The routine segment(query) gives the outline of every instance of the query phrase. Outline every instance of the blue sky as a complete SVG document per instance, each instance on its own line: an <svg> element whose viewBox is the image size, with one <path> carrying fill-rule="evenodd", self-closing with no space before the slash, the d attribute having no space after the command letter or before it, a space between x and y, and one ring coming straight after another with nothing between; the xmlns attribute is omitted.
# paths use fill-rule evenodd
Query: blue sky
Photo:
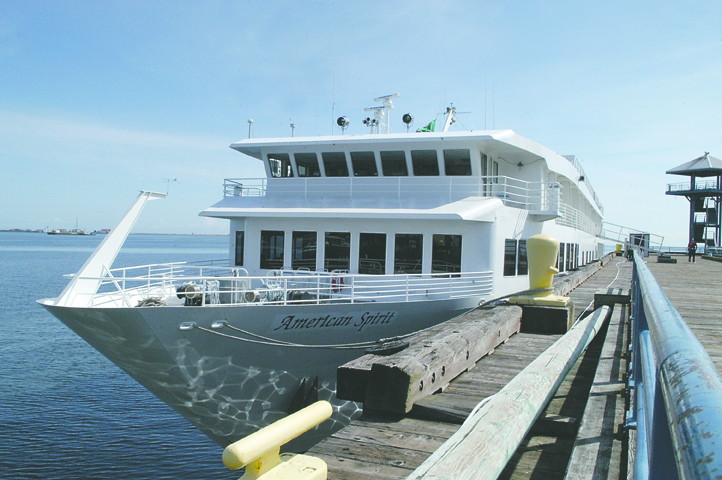
<svg viewBox="0 0 722 480"><path fill-rule="evenodd" d="M666 184L685 180L663 172L707 152L722 159L722 2L620 2L424 1L164 2L0 1L0 158L2 173L0 228L75 228L96 229L113 227L141 189L165 191L170 178L169 198L149 204L134 230L139 232L227 233L227 222L197 217L197 212L221 199L223 178L262 176L261 164L227 148L230 143L247 137L247 118L253 118L254 137L290 136L290 122L297 124L296 135L330 134L334 116L347 115L353 121L347 133L366 133L360 120L375 96L398 92L395 131L403 131L400 114L412 111L418 125L427 123L452 102L463 114L458 129L509 128L560 153L577 155L605 207L607 221L661 234L668 245L686 245L687 200L665 196Z"/></svg>

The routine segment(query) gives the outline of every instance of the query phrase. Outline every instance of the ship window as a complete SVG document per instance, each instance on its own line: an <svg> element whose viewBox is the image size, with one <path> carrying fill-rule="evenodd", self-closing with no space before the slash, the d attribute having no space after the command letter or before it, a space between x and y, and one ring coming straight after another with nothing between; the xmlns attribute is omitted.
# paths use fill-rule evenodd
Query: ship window
<svg viewBox="0 0 722 480"><path fill-rule="evenodd" d="M317 232L300 232L294 231L292 235L292 268L297 269L302 268L312 270L316 270Z"/></svg>
<svg viewBox="0 0 722 480"><path fill-rule="evenodd" d="M505 239L504 262L504 267L503 272L504 276L514 276L516 273L516 265L517 241L514 239Z"/></svg>
<svg viewBox="0 0 722 480"><path fill-rule="evenodd" d="M325 256L324 267L327 271L342 270L350 271L350 233L346 232L326 232L325 237Z"/></svg>
<svg viewBox="0 0 722 480"><path fill-rule="evenodd" d="M445 175L450 176L467 176L471 175L471 161L469 149L449 149L447 150L443 150L445 170Z"/></svg>
<svg viewBox="0 0 722 480"><path fill-rule="evenodd" d="M293 177L293 172L291 166L290 158L288 154L282 153L277 153L275 154L268 154L268 160L272 178L273 177Z"/></svg>
<svg viewBox="0 0 722 480"><path fill-rule="evenodd" d="M359 274L370 274L381 275L385 274L386 242L386 234L366 233L360 233L359 244Z"/></svg>
<svg viewBox="0 0 722 480"><path fill-rule="evenodd" d="M326 177L345 177L349 176L349 173L345 155L343 152L323 152L322 156Z"/></svg>
<svg viewBox="0 0 722 480"><path fill-rule="evenodd" d="M449 235L433 234L432 257L432 273L456 273L461 272L461 255L462 239L461 235Z"/></svg>
<svg viewBox="0 0 722 480"><path fill-rule="evenodd" d="M263 269L279 269L283 268L284 256L284 231L261 231L261 256L260 267Z"/></svg>
<svg viewBox="0 0 722 480"><path fill-rule="evenodd" d="M580 248L579 244L575 244L575 248L574 263L575 263L574 268L578 268L579 266L579 252Z"/></svg>
<svg viewBox="0 0 722 480"><path fill-rule="evenodd" d="M294 156L296 161L297 171L299 177L320 177L320 171L316 153L296 153Z"/></svg>
<svg viewBox="0 0 722 480"><path fill-rule="evenodd" d="M408 170L406 162L405 151L381 151L380 153L383 175L386 176L408 176Z"/></svg>
<svg viewBox="0 0 722 480"><path fill-rule="evenodd" d="M573 246L569 243L567 243L565 249L566 250L565 255L566 262L565 265L565 271L569 271L570 270L572 266L571 253L571 246Z"/></svg>
<svg viewBox="0 0 722 480"><path fill-rule="evenodd" d="M499 183L499 163L496 161L492 161L492 170L493 182L495 183Z"/></svg>
<svg viewBox="0 0 722 480"><path fill-rule="evenodd" d="M518 247L518 258L517 275L528 275L528 262L526 240L519 240Z"/></svg>
<svg viewBox="0 0 722 480"><path fill-rule="evenodd" d="M422 274L422 268L423 240L423 234L396 234L395 239L395 251L394 274Z"/></svg>
<svg viewBox="0 0 722 480"><path fill-rule="evenodd" d="M244 252L244 243L245 231L236 231L235 257L235 266L243 266Z"/></svg>
<svg viewBox="0 0 722 480"><path fill-rule="evenodd" d="M359 176L363 177L372 176L377 176L378 174L374 153L372 152L351 152L351 157L354 176Z"/></svg>
<svg viewBox="0 0 722 480"><path fill-rule="evenodd" d="M412 150L411 153L414 176L439 176L439 169L437 156L437 152L434 150Z"/></svg>
<svg viewBox="0 0 722 480"><path fill-rule="evenodd" d="M560 243L559 248L559 252L557 260L557 268L559 272L563 272L564 270L564 243Z"/></svg>

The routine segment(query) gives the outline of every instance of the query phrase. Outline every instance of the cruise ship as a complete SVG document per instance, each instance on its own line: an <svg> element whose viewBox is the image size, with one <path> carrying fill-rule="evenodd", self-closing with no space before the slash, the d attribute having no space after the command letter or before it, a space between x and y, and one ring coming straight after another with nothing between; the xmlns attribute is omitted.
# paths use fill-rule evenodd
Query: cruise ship
<svg viewBox="0 0 722 480"><path fill-rule="evenodd" d="M228 263L223 265L179 263L113 269L112 263L146 202L166 195L143 191L120 222L107 236L57 298L38 300L46 309L115 364L223 447L317 400L328 400L335 407L332 419L288 444L288 450L302 451L341 428L361 413L360 404L336 399L336 368L364 353L460 315L484 302L528 289L527 238L544 232L560 240L557 268L563 273L602 256L602 206L575 156L563 156L510 130L452 131L456 109L448 107L443 127L436 131L433 125L415 132L392 133L389 119L395 95L379 97L373 118L365 118L369 134L256 139L250 138L231 144L249 162L262 162L266 176L258 179L224 179L224 197L199 215L229 220ZM412 115L403 115L400 130L410 124ZM343 129L349 120L342 116L337 122Z"/></svg>

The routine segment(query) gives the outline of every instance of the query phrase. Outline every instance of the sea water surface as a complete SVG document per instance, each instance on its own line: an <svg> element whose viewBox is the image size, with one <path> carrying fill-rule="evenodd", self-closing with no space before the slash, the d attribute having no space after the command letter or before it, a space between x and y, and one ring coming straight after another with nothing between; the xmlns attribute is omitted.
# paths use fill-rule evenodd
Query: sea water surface
<svg viewBox="0 0 722 480"><path fill-rule="evenodd" d="M139 479L236 479L240 474L226 470L221 461L222 449L91 347L36 303L37 299L57 296L69 281L62 275L76 272L105 236L63 236L34 233L0 233L0 403L0 479L84 479L88 478ZM228 236L130 235L113 266L126 266L175 261L189 261L228 258Z"/></svg>

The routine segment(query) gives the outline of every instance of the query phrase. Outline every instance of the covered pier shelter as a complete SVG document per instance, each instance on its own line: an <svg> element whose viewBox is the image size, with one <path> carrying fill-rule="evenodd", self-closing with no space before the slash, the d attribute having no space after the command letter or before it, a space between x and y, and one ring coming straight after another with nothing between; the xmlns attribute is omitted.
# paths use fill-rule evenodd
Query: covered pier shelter
<svg viewBox="0 0 722 480"><path fill-rule="evenodd" d="M717 247L721 246L720 230L722 209L720 205L722 198L722 160L714 157L706 151L704 155L665 172L668 174L690 176L690 182L668 184L666 194L686 197L690 203L689 218L689 238L708 247Z"/></svg>

